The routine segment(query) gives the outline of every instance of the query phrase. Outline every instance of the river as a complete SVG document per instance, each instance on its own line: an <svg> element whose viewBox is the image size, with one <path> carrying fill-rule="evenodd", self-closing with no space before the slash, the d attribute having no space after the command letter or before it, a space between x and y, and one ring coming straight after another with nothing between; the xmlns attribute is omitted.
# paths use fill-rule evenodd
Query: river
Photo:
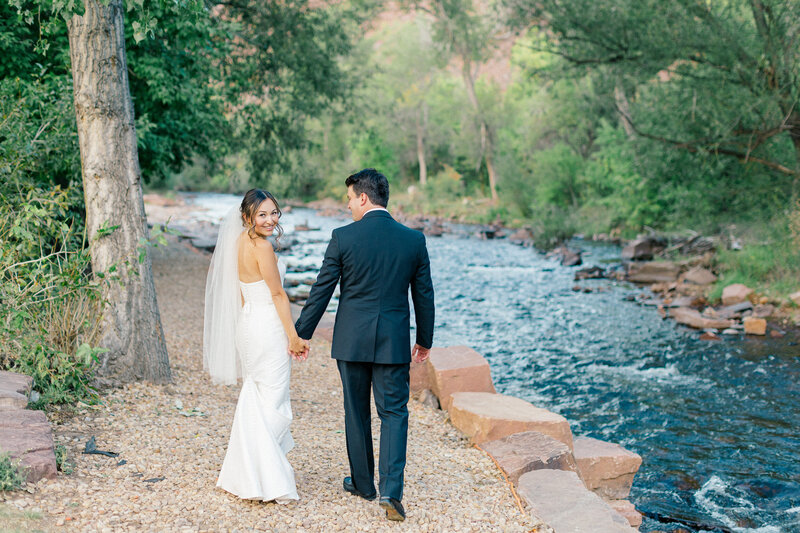
<svg viewBox="0 0 800 533"><path fill-rule="evenodd" d="M502 240L478 240L463 232L427 238L437 302L435 346L468 344L488 359L498 392L514 395L567 417L574 433L619 443L642 456L644 462L635 479L630 498L645 519L640 531L703 531L769 533L800 531L800 346L794 332L781 339L736 337L718 341L701 341L697 332L663 319L651 308L629 300L646 290L624 282L604 280L581 281L580 286L593 288L591 293L573 291L574 268L563 267L530 248L519 247ZM297 207L281 219L288 236L298 241L284 257L296 271L319 266L331 231L349 220L317 216L314 211ZM196 216L216 220L240 198L226 195L201 194L187 197L204 210ZM584 266L601 265L619 259L620 247L577 241L573 244L584 250ZM294 226L303 222L319 230L294 233Z"/></svg>

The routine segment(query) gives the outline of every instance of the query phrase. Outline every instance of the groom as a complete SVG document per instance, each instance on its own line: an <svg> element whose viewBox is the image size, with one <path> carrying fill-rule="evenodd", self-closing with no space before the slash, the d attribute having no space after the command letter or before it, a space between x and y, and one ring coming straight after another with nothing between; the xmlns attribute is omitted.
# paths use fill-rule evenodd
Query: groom
<svg viewBox="0 0 800 533"><path fill-rule="evenodd" d="M311 337L336 287L340 282L340 295L333 335L331 353L337 363L343 385L346 441L351 475L343 479L344 490L368 500L375 500L374 467L370 414L370 387L381 423L380 432L379 477L380 504L386 511L388 519L402 521L405 517L402 501L407 441L410 361L421 362L427 360L432 343L434 320L434 295L430 272L430 266L424 235L395 221L386 209L389 196L389 185L386 177L374 169L366 169L348 177L346 181L349 208L354 222L333 231L320 272L296 325L297 334L305 340ZM408 292L410 288L414 305L416 324L416 344L410 349Z"/></svg>

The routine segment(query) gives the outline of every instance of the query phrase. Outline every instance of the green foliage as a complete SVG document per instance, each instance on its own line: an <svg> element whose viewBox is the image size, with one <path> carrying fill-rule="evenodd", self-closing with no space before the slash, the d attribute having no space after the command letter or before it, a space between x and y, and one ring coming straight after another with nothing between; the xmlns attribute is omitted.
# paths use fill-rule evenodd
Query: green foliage
<svg viewBox="0 0 800 533"><path fill-rule="evenodd" d="M26 477L21 467L19 460L12 460L8 453L0 453L0 492L17 490L24 486L26 482Z"/></svg>
<svg viewBox="0 0 800 533"><path fill-rule="evenodd" d="M74 470L75 466L74 462L69 458L67 450L65 446L61 444L57 444L54 450L56 459L57 469L67 475L72 474Z"/></svg>

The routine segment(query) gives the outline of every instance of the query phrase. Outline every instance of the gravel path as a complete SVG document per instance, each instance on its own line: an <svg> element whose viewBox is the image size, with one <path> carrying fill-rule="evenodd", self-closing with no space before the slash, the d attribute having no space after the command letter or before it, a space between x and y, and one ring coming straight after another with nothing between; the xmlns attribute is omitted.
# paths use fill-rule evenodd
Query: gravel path
<svg viewBox="0 0 800 533"><path fill-rule="evenodd" d="M204 284L209 257L177 242L157 252L153 269L175 382L164 387L140 382L103 393L100 406L80 405L68 415L53 414L56 442L66 446L70 459L76 463L74 473L32 486L32 492L8 493L5 507L34 520L36 528L46 531L391 531L532 531L540 524L520 511L506 482L489 457L473 447L446 421L446 414L411 400L405 502L408 518L404 523L389 523L376 502L368 502L343 492L340 481L348 471L343 430L342 400L339 379L326 340L314 340L309 361L294 364L292 380L293 433L297 446L288 456L296 472L300 501L288 505L243 501L214 486L223 459L239 387L213 385L202 369L202 325ZM96 436L97 448L118 453L118 458L80 454L90 436ZM376 452L378 432L375 424Z"/></svg>

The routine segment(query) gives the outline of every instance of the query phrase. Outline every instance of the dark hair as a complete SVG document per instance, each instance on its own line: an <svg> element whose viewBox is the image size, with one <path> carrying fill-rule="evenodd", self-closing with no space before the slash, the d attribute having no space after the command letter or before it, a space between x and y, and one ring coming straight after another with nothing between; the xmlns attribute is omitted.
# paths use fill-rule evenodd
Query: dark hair
<svg viewBox="0 0 800 533"><path fill-rule="evenodd" d="M365 193L373 204L383 207L387 207L389 196L389 184L387 179L384 175L373 168L367 168L349 176L345 182L346 186L352 186L354 192L358 195Z"/></svg>
<svg viewBox="0 0 800 533"><path fill-rule="evenodd" d="M278 203L274 196L270 192L259 189L251 189L245 193L240 208L240 212L244 223L248 224L248 234L251 239L255 237L255 225L253 221L262 202L268 199L274 203L280 217L282 213ZM277 233L275 237L277 242L283 234L283 229L279 222L276 226Z"/></svg>

